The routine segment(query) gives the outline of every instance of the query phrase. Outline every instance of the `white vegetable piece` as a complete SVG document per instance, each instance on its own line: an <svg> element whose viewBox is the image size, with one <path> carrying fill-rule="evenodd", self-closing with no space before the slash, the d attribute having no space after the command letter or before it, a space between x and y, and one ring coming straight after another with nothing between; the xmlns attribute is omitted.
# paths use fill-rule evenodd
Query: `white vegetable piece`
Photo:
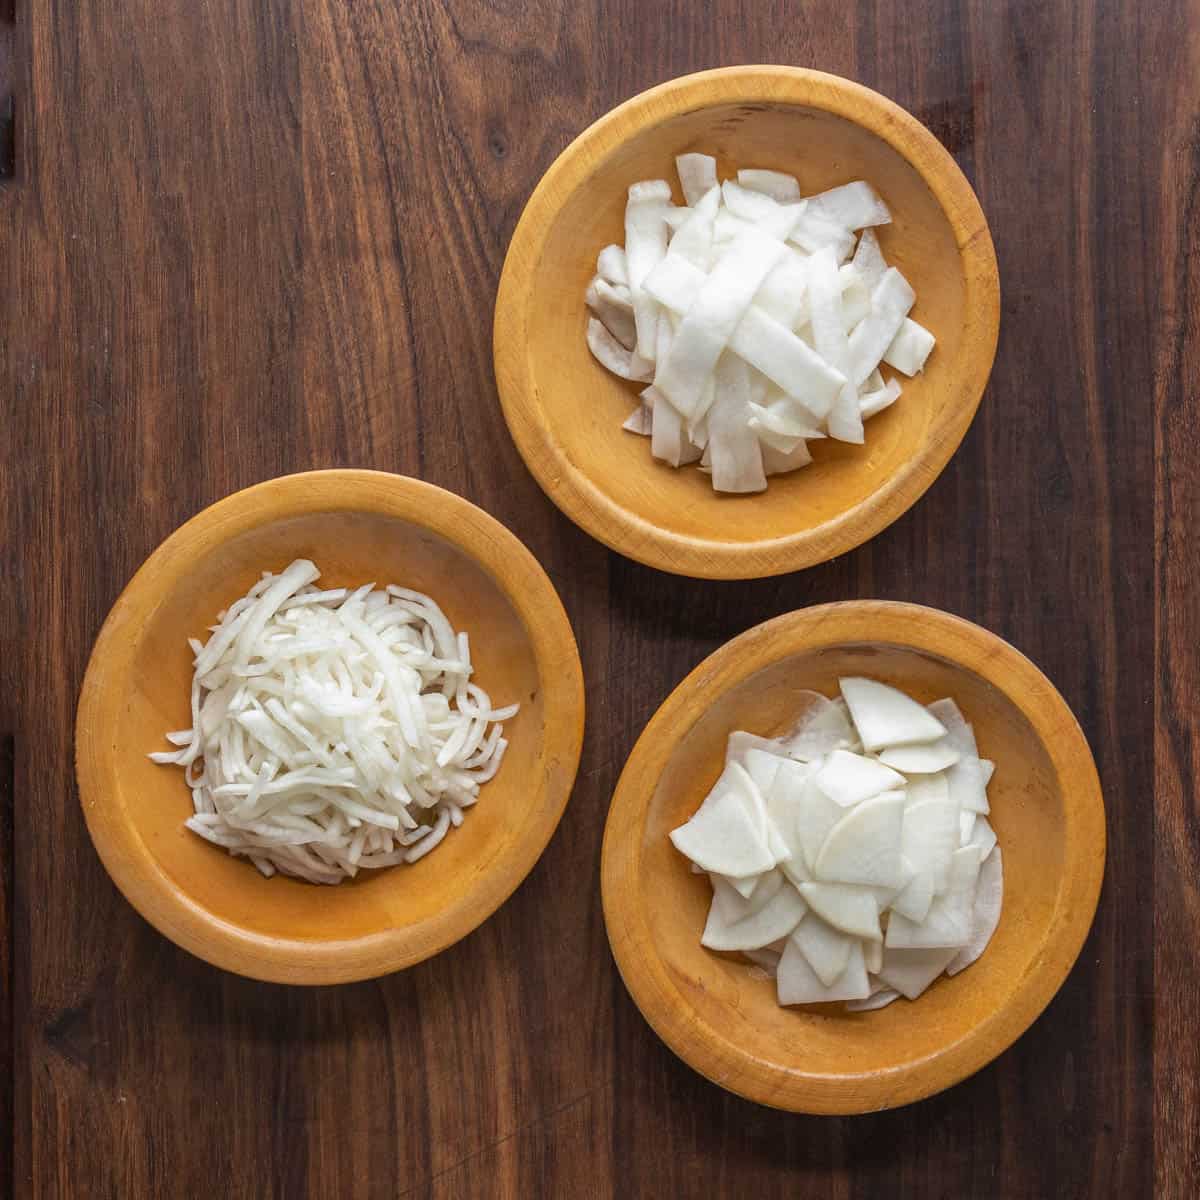
<svg viewBox="0 0 1200 1200"><path fill-rule="evenodd" d="M883 945L881 936L879 939L862 939L865 965L869 975L875 975L882 964Z"/></svg>
<svg viewBox="0 0 1200 1200"><path fill-rule="evenodd" d="M727 181L722 185L723 201L734 216L754 225L761 233L776 239L786 240L804 211L802 204L781 204L761 193L747 189L732 181Z"/></svg>
<svg viewBox="0 0 1200 1200"><path fill-rule="evenodd" d="M676 157L675 164L686 204L691 207L695 207L706 193L718 185L716 162L715 158L701 153L687 153Z"/></svg>
<svg viewBox="0 0 1200 1200"><path fill-rule="evenodd" d="M904 776L879 761L839 749L831 753L815 776L816 785L840 806L847 807L881 793L906 786Z"/></svg>
<svg viewBox="0 0 1200 1200"><path fill-rule="evenodd" d="M1001 850L996 846L981 865L973 906L970 937L967 944L946 967L946 974L954 975L974 963L984 952L998 926L1001 913L1003 893L1003 872Z"/></svg>
<svg viewBox="0 0 1200 1200"><path fill-rule="evenodd" d="M981 772L985 788L989 785L995 770L995 765L991 760L985 759L980 759Z"/></svg>
<svg viewBox="0 0 1200 1200"><path fill-rule="evenodd" d="M666 181L656 180L632 184L629 189L625 217L625 248L628 282L631 291L637 329L637 352L648 361L654 361L657 335L658 310L642 288L643 281L667 252L668 232L666 213L671 204L671 187Z"/></svg>
<svg viewBox="0 0 1200 1200"><path fill-rule="evenodd" d="M813 882L800 883L799 890L807 905L828 924L848 935L875 942L882 942L878 907L873 894L869 889L843 884Z"/></svg>
<svg viewBox="0 0 1200 1200"><path fill-rule="evenodd" d="M747 904L732 888L728 890L722 903L717 901L717 889L727 887L724 880L714 880L714 899L701 943L709 949L728 951L762 948L790 934L804 917L807 910L806 903L794 887L780 876L779 885L761 901L756 894L749 902L749 912L732 922L727 918L735 901Z"/></svg>
<svg viewBox="0 0 1200 1200"><path fill-rule="evenodd" d="M693 209L687 212L687 216L671 239L665 261L672 260L685 262L700 273L700 279L693 289L693 294L698 291L712 265L714 220L720 204L720 189L714 186L700 200ZM646 285L649 291L649 281L662 266L661 261L647 278Z"/></svg>
<svg viewBox="0 0 1200 1200"><path fill-rule="evenodd" d="M598 275L593 279L585 295L585 303L614 337L627 349L632 350L636 343L636 329L630 292L626 287L616 288Z"/></svg>
<svg viewBox="0 0 1200 1200"><path fill-rule="evenodd" d="M790 856L781 862L781 868L792 882L798 885L811 879L811 873L806 856L805 847L800 831L800 822L811 769L806 765L781 757L776 759L777 765L770 789L766 796L768 818L787 847Z"/></svg>
<svg viewBox="0 0 1200 1200"><path fill-rule="evenodd" d="M828 425L830 434L840 440L858 443L863 442L863 429L856 386L851 383L849 346L842 309L842 290L836 261L832 251L826 246L813 255L809 262L809 312L817 354L841 374L844 381L827 411L829 415Z"/></svg>
<svg viewBox="0 0 1200 1200"><path fill-rule="evenodd" d="M981 860L986 860L997 843L997 835L985 816L977 816L972 828L971 834L967 844L979 847Z"/></svg>
<svg viewBox="0 0 1200 1200"><path fill-rule="evenodd" d="M943 738L938 741L886 748L879 752L877 761L905 774L933 774L941 772L959 761L960 753L950 745L947 739Z"/></svg>
<svg viewBox="0 0 1200 1200"><path fill-rule="evenodd" d="M888 792L861 802L849 809L829 834L813 868L814 877L825 881L899 887L905 882L900 847L905 797L903 792Z"/></svg>
<svg viewBox="0 0 1200 1200"><path fill-rule="evenodd" d="M874 189L864 181L855 181L808 198L808 212L819 215L848 230L857 230L891 223L891 214Z"/></svg>
<svg viewBox="0 0 1200 1200"><path fill-rule="evenodd" d="M796 932L792 934L784 950L777 971L777 997L781 1005L816 1003L865 999L870 995L870 985L866 973L861 943L851 942L846 966L832 985L825 985L813 969L798 945ZM815 919L810 915L805 921ZM803 921L797 932L805 925Z"/></svg>
<svg viewBox="0 0 1200 1200"><path fill-rule="evenodd" d="M599 319L590 316L587 327L587 343L592 354L606 369L622 378L634 381L647 381L652 378L653 368L636 361L634 352L622 345Z"/></svg>
<svg viewBox="0 0 1200 1200"><path fill-rule="evenodd" d="M946 737L949 744L959 751L961 758L978 758L978 749L971 725L967 722L953 700L947 698L935 702L928 706L928 710L946 729Z"/></svg>
<svg viewBox="0 0 1200 1200"><path fill-rule="evenodd" d="M896 268L890 266L871 293L871 313L855 328L849 339L849 356L845 373L856 387L862 384L879 365L915 302L915 292Z"/></svg>
<svg viewBox="0 0 1200 1200"><path fill-rule="evenodd" d="M852 259L852 264L868 288L873 290L888 268L876 235L873 229L865 229L861 236Z"/></svg>
<svg viewBox="0 0 1200 1200"><path fill-rule="evenodd" d="M944 725L926 709L899 690L871 679L850 677L839 680L840 687L863 745L869 751L921 742L935 741L946 735L947 731Z"/></svg>
<svg viewBox="0 0 1200 1200"><path fill-rule="evenodd" d="M730 493L762 492L767 486L763 465L761 445L755 431L746 423L750 404L748 367L742 359L726 354L718 360L715 377L716 399L711 408L708 420L712 475L714 490Z"/></svg>
<svg viewBox="0 0 1200 1200"><path fill-rule="evenodd" d="M803 856L810 871L815 870L816 864L829 835L847 812L829 798L816 784L811 775L805 783L796 805L795 830L803 852Z"/></svg>
<svg viewBox="0 0 1200 1200"><path fill-rule="evenodd" d="M759 738L745 733L734 733L728 738L727 759L732 758L741 763L765 799L769 797L779 769L785 760L780 754L778 744L768 739Z"/></svg>
<svg viewBox="0 0 1200 1200"><path fill-rule="evenodd" d="M884 355L883 361L909 376L913 376L921 372L935 344L935 338L931 332L910 318L906 318Z"/></svg>
<svg viewBox="0 0 1200 1200"><path fill-rule="evenodd" d="M917 924L894 910L890 916L885 941L886 946L901 949L924 949L961 948L969 940L974 892L980 866L978 846L967 846L954 851L946 891L935 897L924 920Z"/></svg>
<svg viewBox="0 0 1200 1200"><path fill-rule="evenodd" d="M856 246L853 234L827 217L814 210L809 210L807 200L799 204L800 211L788 234L789 239L810 255L828 247L833 253L837 264L847 262Z"/></svg>
<svg viewBox="0 0 1200 1200"><path fill-rule="evenodd" d="M632 412L622 425L623 429L635 434L648 437L652 435L653 421L653 408L651 404L642 401Z"/></svg>
<svg viewBox="0 0 1200 1200"><path fill-rule="evenodd" d="M619 285L628 287L629 281L625 250L620 246L614 244L606 247L599 253L597 261L597 274L612 285Z"/></svg>
<svg viewBox="0 0 1200 1200"><path fill-rule="evenodd" d="M960 847L959 810L957 804L947 800L932 799L908 804L903 815L901 839L901 852L916 874L929 874L934 892L942 892L948 885L952 856Z"/></svg>
<svg viewBox="0 0 1200 1200"><path fill-rule="evenodd" d="M880 980L910 1000L916 1000L944 970L957 954L955 949L913 950L896 949L885 944L882 965L877 973Z"/></svg>
<svg viewBox="0 0 1200 1200"><path fill-rule="evenodd" d="M960 845L964 846L970 843L973 833L976 820L979 819L979 814L972 811L960 811L959 822L960 820Z"/></svg>
<svg viewBox="0 0 1200 1200"><path fill-rule="evenodd" d="M812 911L795 927L790 940L795 944L824 986L831 986L845 971L857 940L836 929Z"/></svg>
<svg viewBox="0 0 1200 1200"><path fill-rule="evenodd" d="M795 177L777 171L760 169L739 169L737 173L737 182L743 188L764 194L781 204L796 202L802 198L799 184Z"/></svg>
<svg viewBox="0 0 1200 1200"><path fill-rule="evenodd" d="M699 809L687 823L671 832L670 838L679 851L705 870L728 876L744 876L769 870L776 865L763 829L757 821L752 798L742 790L737 774L737 764L731 762Z"/></svg>
<svg viewBox="0 0 1200 1200"><path fill-rule="evenodd" d="M860 411L863 421L867 420L888 408L899 398L902 393L901 387L893 378L886 382L883 388L872 391L860 393Z"/></svg>
<svg viewBox="0 0 1200 1200"><path fill-rule="evenodd" d="M881 987L864 1000L846 1002L846 1011L854 1013L861 1013L879 1010L885 1007L900 997L901 993L889 987Z"/></svg>
<svg viewBox="0 0 1200 1200"><path fill-rule="evenodd" d="M749 308L758 288L783 251L782 245L771 238L756 234L743 236L717 263L678 329L665 362L659 363L654 382L657 391L663 394L686 419L695 420L704 415L707 384L730 337ZM639 353L641 349L641 327L639 323Z"/></svg>
<svg viewBox="0 0 1200 1200"><path fill-rule="evenodd" d="M889 902L894 914L900 914L917 924L924 922L927 917L934 898L934 878L932 872L928 869L917 872L909 882Z"/></svg>
<svg viewBox="0 0 1200 1200"><path fill-rule="evenodd" d="M962 810L985 814L990 811L983 776L983 770L979 759L974 757L962 757L945 772L951 796L958 803Z"/></svg>
<svg viewBox="0 0 1200 1200"><path fill-rule="evenodd" d="M802 692L797 698L803 697L810 705L795 728L781 739L783 747L789 755L802 761L815 761L823 758L835 749L862 749L857 734L850 720L848 708L843 700L832 700L815 692Z"/></svg>
<svg viewBox="0 0 1200 1200"><path fill-rule="evenodd" d="M804 442L800 441L789 451L782 451L764 440L762 447L762 457L764 472L767 477L788 473L808 465L813 461L812 456Z"/></svg>

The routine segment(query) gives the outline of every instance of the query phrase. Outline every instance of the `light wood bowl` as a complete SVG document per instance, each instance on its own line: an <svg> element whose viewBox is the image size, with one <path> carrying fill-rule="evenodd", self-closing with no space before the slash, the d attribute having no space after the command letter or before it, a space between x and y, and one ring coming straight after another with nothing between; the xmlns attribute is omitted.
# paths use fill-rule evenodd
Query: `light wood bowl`
<svg viewBox="0 0 1200 1200"><path fill-rule="evenodd" d="M1105 818L1099 782L1085 738L1061 696L1034 665L1006 642L970 623L933 609L898 603L846 602L797 611L757 626L719 649L686 678L653 717L629 757L612 802L603 844L602 889L609 940L623 980L648 1022L677 1055L720 1086L766 1105L807 1113L858 1113L902 1105L947 1088L990 1062L1029 1026L1055 994L1078 954L1096 909L1105 859ZM850 1015L839 1005L780 1008L773 983L738 955L713 953L699 944L712 888L669 843L668 832L690 818L720 772L728 734L738 728L773 737L794 723L803 706L802 688L836 696L838 677L862 674L897 686L924 702L951 695L973 723L982 754L997 764L988 797L1004 860L1004 905L998 930L983 957L956 977L940 979L914 1003L899 1000L881 1011Z"/></svg>
<svg viewBox="0 0 1200 1200"><path fill-rule="evenodd" d="M978 200L950 155L924 126L888 99L848 80L798 67L749 66L714 70L671 81L633 98L592 125L565 149L538 184L517 226L502 273L494 327L495 370L504 413L517 447L542 488L568 517L614 550L659 569L701 578L752 578L784 573L821 562L861 544L895 520L925 492L957 448L975 413L993 363L999 327L999 284L994 249ZM627 187L639 179L668 178L679 201L674 156L691 150L715 154L722 179L741 166L769 167L796 174L806 195L860 177L872 182L891 208L894 221L878 231L885 256L907 276L918 294L914 316L939 338L924 375L901 381L905 392L893 408L868 421L865 446L814 442L814 465L770 480L765 494L720 496L695 466L676 470L652 459L648 441L620 429L641 386L617 379L595 362L586 346L584 293L602 246L622 241Z"/></svg>
<svg viewBox="0 0 1200 1200"><path fill-rule="evenodd" d="M510 895L536 862L561 818L577 771L585 715L581 667L569 622L549 579L525 547L505 527L464 499L414 479L376 472L340 470L293 475L258 485L220 501L181 527L152 554L118 599L96 642L83 684L76 725L76 760L82 806L95 846L115 883L140 913L175 943L220 967L255 978L291 983L324 984L372 977L411 965L442 950L477 927ZM199 635L267 569L278 571L299 556L314 560L328 586L394 582L430 593L457 628L469 632L477 680L499 705L519 701L522 711L504 726L509 746L501 769L439 848L415 864L362 872L356 879L330 888L276 875L266 880L247 860L234 858L183 828L193 809L181 769L150 763L147 752L165 748L164 732L190 726L191 655L185 638Z"/></svg>

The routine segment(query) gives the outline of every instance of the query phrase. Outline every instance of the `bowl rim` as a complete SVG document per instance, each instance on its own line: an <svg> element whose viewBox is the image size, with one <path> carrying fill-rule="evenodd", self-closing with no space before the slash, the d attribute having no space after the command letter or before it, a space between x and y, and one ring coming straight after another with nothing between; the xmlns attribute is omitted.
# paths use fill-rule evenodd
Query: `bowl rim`
<svg viewBox="0 0 1200 1200"><path fill-rule="evenodd" d="M240 490L212 504L180 526L151 553L120 594L95 641L82 684L75 725L75 763L81 805L92 841L113 882L138 912L167 938L211 964L254 979L295 984L327 984L371 978L410 966L436 954L473 931L506 900L532 869L558 826L574 784L581 752L585 709L582 669L573 630L552 582L532 554L506 526L461 496L415 478L377 471L334 468L286 475ZM165 873L126 816L114 755L121 710L110 698L133 666L140 624L185 577L196 552L210 552L236 535L288 518L331 512L354 512L401 519L442 537L488 573L508 598L528 634L540 676L557 694L545 707L540 762L561 764L561 770L540 772L540 806L523 839L494 860L471 903L434 916L414 926L387 929L347 940L303 941L254 933L226 921L197 903Z"/></svg>
<svg viewBox="0 0 1200 1200"><path fill-rule="evenodd" d="M601 879L606 930L620 975L642 1015L671 1050L709 1080L748 1099L776 1108L811 1114L854 1114L896 1107L930 1096L967 1078L1007 1049L1035 1020L1058 991L1079 954L1095 914L1104 873L1106 838L1104 802L1095 765L1086 737L1064 699L1035 664L1008 642L971 622L938 609L902 602L857 600L826 604L790 612L758 625L726 643L692 670L652 717L634 747L616 787L603 837ZM927 653L975 673L1005 695L1030 721L1044 745L1060 783L1065 819L1063 879L1040 956L1005 1002L958 1041L928 1057L890 1069L835 1076L803 1071L764 1059L731 1041L698 1016L658 955L649 921L639 904L641 847L651 797L675 747L718 697L762 669L796 653L853 644L885 644Z"/></svg>
<svg viewBox="0 0 1200 1200"><path fill-rule="evenodd" d="M807 68L778 65L751 65L719 68L672 79L632 97L591 124L562 151L537 184L517 224L502 268L493 327L494 369L503 412L518 451L543 490L567 517L611 549L654 568L696 578L731 579L760 578L801 569L827 560L866 542L905 513L936 479L961 442L977 410L993 364L999 334L1000 288L996 256L986 219L973 189L946 148L913 115L877 92L845 78ZM540 402L526 352L526 331L534 277L552 221L561 204L593 171L595 161L611 153L633 131L702 108L738 103L770 103L819 109L851 121L885 141L914 167L946 214L956 238L965 279L964 367L955 402L928 431L920 452L865 501L813 529L750 543L701 538L668 530L621 506L581 471L558 440Z"/></svg>

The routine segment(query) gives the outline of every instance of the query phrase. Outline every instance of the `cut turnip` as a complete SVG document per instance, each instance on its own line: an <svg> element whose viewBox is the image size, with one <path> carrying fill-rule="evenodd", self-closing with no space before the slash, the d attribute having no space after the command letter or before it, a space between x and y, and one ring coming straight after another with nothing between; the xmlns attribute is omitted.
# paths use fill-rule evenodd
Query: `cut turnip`
<svg viewBox="0 0 1200 1200"><path fill-rule="evenodd" d="M892 218L888 208L870 185L863 181L855 181L829 190L809 198L807 204L807 212L821 216L848 230L858 230L890 223Z"/></svg>
<svg viewBox="0 0 1200 1200"><path fill-rule="evenodd" d="M925 363L935 344L934 336L925 328L910 318L906 318L902 323L900 329L886 351L882 360L908 376L914 376L923 370Z"/></svg>
<svg viewBox="0 0 1200 1200"><path fill-rule="evenodd" d="M946 967L947 974L954 975L977 961L988 945L998 925L1001 913L1003 893L1003 871L1000 847L995 847L985 860L980 869L972 913L970 938L967 944Z"/></svg>
<svg viewBox="0 0 1200 1200"><path fill-rule="evenodd" d="M995 770L995 764L990 760L981 758L980 761L981 774L985 788L989 786Z"/></svg>
<svg viewBox="0 0 1200 1200"><path fill-rule="evenodd" d="M901 852L916 874L929 874L934 892L943 892L948 885L952 856L960 847L959 808L951 801L932 799L908 804L903 817L901 840Z"/></svg>
<svg viewBox="0 0 1200 1200"><path fill-rule="evenodd" d="M758 906L757 897L750 902L755 909L739 920L729 923L726 918L726 910L717 904L714 882L714 901L701 941L709 949L725 951L758 949L790 934L805 915L808 907L799 893L789 882L781 879L781 884L765 902Z"/></svg>
<svg viewBox="0 0 1200 1200"><path fill-rule="evenodd" d="M889 379L882 388L860 393L860 411L863 421L867 420L888 408L902 395L902 389L895 379Z"/></svg>
<svg viewBox="0 0 1200 1200"><path fill-rule="evenodd" d="M606 247L599 253L597 261L597 274L611 284L628 287L629 281L625 251L621 246L613 244Z"/></svg>
<svg viewBox="0 0 1200 1200"><path fill-rule="evenodd" d="M701 153L689 153L676 156L675 165L686 205L695 207L704 195L713 188L718 186L718 181L715 158Z"/></svg>
<svg viewBox="0 0 1200 1200"><path fill-rule="evenodd" d="M795 827L807 866L812 872L830 833L845 816L845 811L825 794L810 776L806 782L796 804Z"/></svg>
<svg viewBox="0 0 1200 1200"><path fill-rule="evenodd" d="M909 1000L916 1000L945 969L947 965L957 954L956 949L914 950L895 949L885 945L882 965L877 974L881 981L899 992Z"/></svg>
<svg viewBox="0 0 1200 1200"><path fill-rule="evenodd" d="M997 837L991 825L985 817L980 815L976 817L968 843L979 847L981 860L986 860L997 843Z"/></svg>
<svg viewBox="0 0 1200 1200"><path fill-rule="evenodd" d="M624 379L643 382L653 378L653 365L643 363L634 352L622 345L598 318L590 317L587 326L587 343L592 354L606 369Z"/></svg>
<svg viewBox="0 0 1200 1200"><path fill-rule="evenodd" d="M658 308L642 288L643 282L652 269L666 255L668 240L666 213L671 204L670 186L666 181L654 180L630 185L625 216L625 251L628 282L631 292L637 330L637 352L644 359L654 361L657 335Z"/></svg>
<svg viewBox="0 0 1200 1200"><path fill-rule="evenodd" d="M978 750L971 725L967 722L953 700L946 698L928 705L928 711L946 728L946 741L960 752L960 757L978 757Z"/></svg>
<svg viewBox="0 0 1200 1200"><path fill-rule="evenodd" d="M918 924L894 910L889 919L885 942L886 946L901 949L927 949L960 948L965 945L970 935L972 906L979 869L978 847L968 846L955 851L952 857L947 888L941 895L935 897L924 920Z"/></svg>
<svg viewBox="0 0 1200 1200"><path fill-rule="evenodd" d="M934 898L934 879L932 871L925 870L917 873L894 897L889 904L894 914L900 914L916 924L922 923L927 917Z"/></svg>
<svg viewBox="0 0 1200 1200"><path fill-rule="evenodd" d="M861 1013L879 1010L885 1007L900 997L901 993L889 987L882 987L863 1000L851 1001L846 1003L846 1011L853 1013Z"/></svg>
<svg viewBox="0 0 1200 1200"><path fill-rule="evenodd" d="M797 944L794 934L789 940L779 964L776 981L778 1002L783 1005L818 1003L864 999L870 995L870 987L863 960L861 945L853 942L846 967L832 986L826 986L814 971Z"/></svg>
<svg viewBox="0 0 1200 1200"><path fill-rule="evenodd" d="M792 203L801 200L801 193L799 183L793 176L772 170L752 169L740 169L737 173L737 182L743 188L764 194L781 204Z"/></svg>
<svg viewBox="0 0 1200 1200"><path fill-rule="evenodd" d="M862 943L865 965L869 975L875 975L882 963L883 946L882 938L878 939L864 939Z"/></svg>
<svg viewBox="0 0 1200 1200"><path fill-rule="evenodd" d="M853 257L852 264L867 287L873 290L888 268L874 230L869 228L863 231Z"/></svg>
<svg viewBox="0 0 1200 1200"><path fill-rule="evenodd" d="M813 868L815 877L825 881L899 887L904 881L900 846L905 797L903 792L889 792L861 802L847 811L830 832Z"/></svg>
<svg viewBox="0 0 1200 1200"><path fill-rule="evenodd" d="M726 770L694 816L684 825L671 832L671 840L680 852L707 871L729 876L744 876L769 870L775 866L775 859L767 843L765 833L754 817L751 799L740 792L730 773L738 768L734 762Z"/></svg>
<svg viewBox="0 0 1200 1200"><path fill-rule="evenodd" d="M934 774L942 771L959 761L960 753L944 738L935 742L892 747L880 751L878 761L904 774Z"/></svg>
<svg viewBox="0 0 1200 1200"><path fill-rule="evenodd" d="M847 357L839 367L857 389L879 365L903 323L915 300L915 294L905 279L894 267L890 267L876 285L871 296L871 313L858 324L850 336Z"/></svg>
<svg viewBox="0 0 1200 1200"><path fill-rule="evenodd" d="M842 884L811 882L801 884L799 890L809 907L828 924L849 935L873 941L881 941L883 936L880 928L878 907L870 889Z"/></svg>
<svg viewBox="0 0 1200 1200"><path fill-rule="evenodd" d="M792 931L790 938L825 986L831 986L845 971L852 952L859 944L858 940L839 931L811 911Z"/></svg>
<svg viewBox="0 0 1200 1200"><path fill-rule="evenodd" d="M871 679L849 677L838 682L863 745L868 751L937 740L946 735L947 729L926 709L899 690Z"/></svg>
<svg viewBox="0 0 1200 1200"><path fill-rule="evenodd" d="M850 720L848 710L843 701L833 701L816 693L801 693L811 700L808 710L793 730L781 739L784 748L789 755L802 761L812 762L823 758L835 749L855 749L858 738Z"/></svg>
<svg viewBox="0 0 1200 1200"><path fill-rule="evenodd" d="M984 814L990 812L980 759L972 757L963 757L948 769L945 774L951 797L963 810Z"/></svg>
<svg viewBox="0 0 1200 1200"><path fill-rule="evenodd" d="M843 750L833 750L815 776L816 785L840 806L847 807L884 792L904 787L904 776L881 762Z"/></svg>

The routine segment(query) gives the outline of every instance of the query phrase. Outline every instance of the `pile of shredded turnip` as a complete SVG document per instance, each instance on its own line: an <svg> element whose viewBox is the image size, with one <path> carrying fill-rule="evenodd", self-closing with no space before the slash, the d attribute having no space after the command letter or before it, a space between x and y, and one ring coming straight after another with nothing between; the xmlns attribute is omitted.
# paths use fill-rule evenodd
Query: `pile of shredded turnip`
<svg viewBox="0 0 1200 1200"><path fill-rule="evenodd" d="M1003 896L1002 857L988 814L987 788L994 766L979 756L972 728L949 698L924 707L893 687L865 678L844 678L837 702L811 692L809 714L791 734L773 741L739 731L730 735L724 772L694 817L670 834L673 843L712 883L713 899L701 943L712 950L740 952L775 979L780 1005L844 1001L851 1012L880 1009L901 996L913 1001L943 973L954 975L981 957L999 922Z"/></svg>
<svg viewBox="0 0 1200 1200"><path fill-rule="evenodd" d="M427 596L398 586L318 589L319 570L308 560L296 560L279 575L268 573L218 618L207 643L189 639L195 658L191 693L192 729L166 735L180 750L149 755L156 762L182 766L192 791L195 813L186 823L190 830L234 855L247 857L268 878L277 871L317 883L336 884L364 869L414 862L433 850L478 798L481 785L496 774L507 746L500 723L517 714L517 704L498 709L474 682L467 634L456 633L437 604Z"/></svg>
<svg viewBox="0 0 1200 1200"><path fill-rule="evenodd" d="M859 180L804 199L796 178L771 170L739 170L736 180L718 181L715 158L686 153L675 160L686 205L674 205L669 182L654 179L630 186L625 217L625 245L605 247L587 291L589 348L600 364L624 379L647 384L624 428L650 438L653 456L675 467L697 462L719 492L750 493L765 490L767 477L792 471L812 462L807 442L828 437L863 444L864 421L895 403L901 386L879 372L884 363L911 377L922 370L936 339L909 316L916 294L898 270L886 263L873 227L891 223L890 211L868 183Z"/></svg>

